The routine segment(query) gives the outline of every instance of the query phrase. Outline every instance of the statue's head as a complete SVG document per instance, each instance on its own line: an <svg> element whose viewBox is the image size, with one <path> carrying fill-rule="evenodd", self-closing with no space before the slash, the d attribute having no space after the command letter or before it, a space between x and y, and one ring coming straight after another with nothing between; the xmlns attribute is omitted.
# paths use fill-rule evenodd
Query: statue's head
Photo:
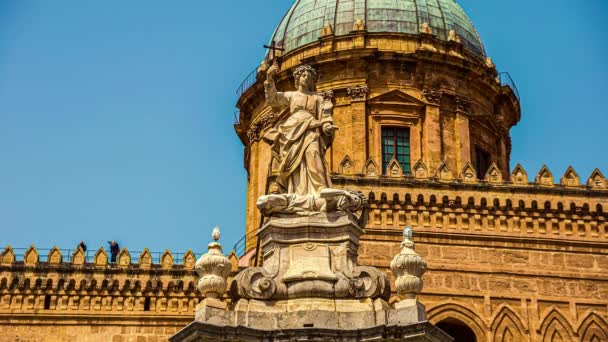
<svg viewBox="0 0 608 342"><path fill-rule="evenodd" d="M317 80L317 72L311 66L307 65L302 65L297 67L293 74L294 75L295 83L296 88L300 88L298 87L301 86L310 91L313 91Z"/></svg>

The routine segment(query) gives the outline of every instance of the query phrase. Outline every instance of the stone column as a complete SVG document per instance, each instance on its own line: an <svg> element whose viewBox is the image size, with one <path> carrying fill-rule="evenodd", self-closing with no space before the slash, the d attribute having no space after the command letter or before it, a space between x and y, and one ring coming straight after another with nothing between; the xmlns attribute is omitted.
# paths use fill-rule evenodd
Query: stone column
<svg viewBox="0 0 608 342"><path fill-rule="evenodd" d="M442 94L440 91L425 88L423 91L424 96L427 101L427 105L425 111L425 115L423 125L423 139L422 154L424 162L433 174L441 163L441 142L440 119L440 105Z"/></svg>
<svg viewBox="0 0 608 342"><path fill-rule="evenodd" d="M471 162L471 148L470 139L469 116L469 112L468 107L462 99L457 98L455 125L455 131L456 149L457 153L456 158L456 168L457 172L461 171L467 163Z"/></svg>
<svg viewBox="0 0 608 342"><path fill-rule="evenodd" d="M366 152L367 135L366 128L366 109L365 105L369 88L365 85L359 85L357 86L352 86L347 88L347 92L351 99L350 109L351 115L350 137L348 137L350 144L350 157L354 164L356 170L361 170L363 167L367 159Z"/></svg>

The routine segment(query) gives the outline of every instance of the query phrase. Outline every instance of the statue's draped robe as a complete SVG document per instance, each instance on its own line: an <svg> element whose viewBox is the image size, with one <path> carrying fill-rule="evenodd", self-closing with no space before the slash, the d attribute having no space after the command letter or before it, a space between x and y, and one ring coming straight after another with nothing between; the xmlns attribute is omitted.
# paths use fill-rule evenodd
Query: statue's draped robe
<svg viewBox="0 0 608 342"><path fill-rule="evenodd" d="M278 165L278 171L277 182L287 193L305 196L318 196L322 189L332 187L324 155L332 140L333 136L331 132L325 133L325 128L333 124L330 102L325 102L322 97L313 93L307 94L299 91L287 92L277 92L273 82L265 82L267 104L275 108L289 108L289 116L264 136L265 140L270 142L272 154Z"/></svg>

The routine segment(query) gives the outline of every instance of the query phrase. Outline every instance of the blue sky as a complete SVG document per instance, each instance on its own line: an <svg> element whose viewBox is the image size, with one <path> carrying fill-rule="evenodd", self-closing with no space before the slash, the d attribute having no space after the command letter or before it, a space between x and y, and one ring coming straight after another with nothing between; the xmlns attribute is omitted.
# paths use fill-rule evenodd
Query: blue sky
<svg viewBox="0 0 608 342"><path fill-rule="evenodd" d="M178 1L132 0L85 1L5 0L0 1L0 233L0 245L72 248L83 238L92 250L113 239L133 251L148 247L153 251L205 250L214 224L222 227L225 251L244 235L246 173L243 167L243 148L232 128L236 89L244 77L258 65L264 53L262 47L292 0ZM511 72L522 97L522 122L511 131L513 140L512 166L520 162L532 177L546 163L558 179L570 164L585 180L596 166L608 175L607 103L608 85L608 3L603 0L535 0L485 1L459 0L479 31L487 51L501 71Z"/></svg>

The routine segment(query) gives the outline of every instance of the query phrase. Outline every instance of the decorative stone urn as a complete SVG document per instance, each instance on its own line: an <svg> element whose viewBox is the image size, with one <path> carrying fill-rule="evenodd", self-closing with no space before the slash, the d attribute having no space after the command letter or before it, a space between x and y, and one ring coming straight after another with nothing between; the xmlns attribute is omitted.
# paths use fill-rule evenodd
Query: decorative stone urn
<svg viewBox="0 0 608 342"><path fill-rule="evenodd" d="M212 237L214 241L208 245L208 253L202 255L195 264L195 269L200 278L198 284L198 288L203 296L214 299L221 298L226 291L227 285L227 278L231 270L231 264L228 258L222 254L222 247L218 241L220 237L220 232L218 226L213 229Z"/></svg>
<svg viewBox="0 0 608 342"><path fill-rule="evenodd" d="M412 236L412 230L408 226L403 233L404 240L401 244L402 251L394 257L390 264L390 267L396 278L395 283L397 294L404 299L415 299L422 290L423 286L422 275L427 271L427 263L420 255L415 252L415 243L411 240Z"/></svg>

